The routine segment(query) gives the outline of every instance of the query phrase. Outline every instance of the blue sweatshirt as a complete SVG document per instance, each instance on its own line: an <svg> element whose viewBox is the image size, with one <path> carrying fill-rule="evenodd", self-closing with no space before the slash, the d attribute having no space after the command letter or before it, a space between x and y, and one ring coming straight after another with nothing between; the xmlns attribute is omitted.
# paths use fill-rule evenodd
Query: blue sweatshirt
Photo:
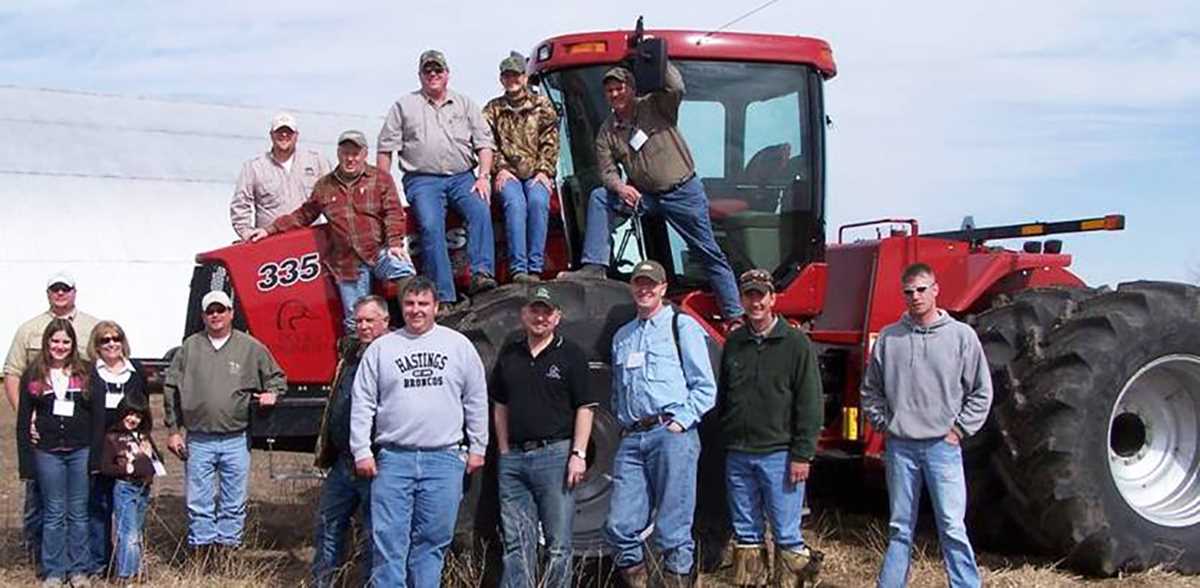
<svg viewBox="0 0 1200 588"><path fill-rule="evenodd" d="M985 422L992 400L992 385L988 366L980 341L972 328L940 310L938 319L929 326L919 326L905 313L900 321L884 328L875 343L861 387L861 403L864 414L875 429L903 439L928 439L944 437L956 425L964 437L976 433Z"/></svg>
<svg viewBox="0 0 1200 588"><path fill-rule="evenodd" d="M403 329L384 335L370 344L364 353L352 389L350 448L356 461L372 456L371 444L423 448L448 447L462 442L465 421L470 454L484 455L488 441L488 413L485 371L481 359L471 342L463 334L437 324L425 334L414 335ZM375 439L370 437L374 427Z"/></svg>

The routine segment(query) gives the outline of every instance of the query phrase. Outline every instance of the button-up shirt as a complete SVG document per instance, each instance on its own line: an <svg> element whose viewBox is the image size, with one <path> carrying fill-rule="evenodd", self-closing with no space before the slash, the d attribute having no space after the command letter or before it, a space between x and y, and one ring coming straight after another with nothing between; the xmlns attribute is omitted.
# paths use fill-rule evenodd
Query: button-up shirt
<svg viewBox="0 0 1200 588"><path fill-rule="evenodd" d="M15 334L5 360L3 372L5 376L20 377L41 349L41 341L44 330L53 318L66 318L71 322L76 334L80 354L86 359L91 359L88 353L91 332L98 322L97 318L76 309L64 317L57 317L48 310L23 323Z"/></svg>
<svg viewBox="0 0 1200 588"><path fill-rule="evenodd" d="M395 183L389 174L369 164L359 177L348 184L339 178L336 171L321 178L314 187L312 194L298 209L275 220L265 229L271 234L308 226L324 213L331 230L330 250L326 256L326 264L337 278L344 281L357 279L360 264L373 265L383 246L398 247L403 245L406 215L400 204Z"/></svg>
<svg viewBox="0 0 1200 588"><path fill-rule="evenodd" d="M319 178L330 172L330 166L326 159L314 151L295 149L290 164L290 169L274 159L269 151L246 162L240 172L230 206L230 216L233 228L240 238L245 239L252 229L267 226L275 219L296 209L306 200Z"/></svg>
<svg viewBox="0 0 1200 588"><path fill-rule="evenodd" d="M678 324L678 349L676 345L672 318L677 311L668 306L664 306L648 319L638 318L622 326L614 336L612 346L614 365L612 383L612 407L619 422L626 427L640 419L669 412L674 420L687 429L696 424L704 414L715 406L716 387L705 334L697 321L686 314L681 314Z"/></svg>
<svg viewBox="0 0 1200 588"><path fill-rule="evenodd" d="M624 169L629 183L642 192L662 193L685 180L695 172L693 157L677 126L679 109L685 89L682 77L674 65L668 64L664 89L635 99L632 120L621 120L612 112L601 126L594 144L603 185L610 191L615 191L623 184L617 165ZM630 142L639 131L648 136L639 149L634 149Z"/></svg>
<svg viewBox="0 0 1200 588"><path fill-rule="evenodd" d="M473 169L478 163L476 152L482 149L495 149L491 129L483 119L480 108L469 97L447 90L443 103L437 104L418 90L401 97L390 108L378 137L377 148L378 153L398 152L399 168L404 172L444 175L458 174Z"/></svg>

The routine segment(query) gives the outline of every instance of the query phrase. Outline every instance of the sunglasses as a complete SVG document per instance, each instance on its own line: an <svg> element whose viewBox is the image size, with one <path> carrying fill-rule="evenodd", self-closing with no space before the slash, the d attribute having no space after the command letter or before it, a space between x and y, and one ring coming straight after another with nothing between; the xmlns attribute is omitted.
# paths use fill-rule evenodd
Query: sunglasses
<svg viewBox="0 0 1200 588"><path fill-rule="evenodd" d="M446 71L444 68L437 66L430 66L421 69L422 75L435 75L443 73Z"/></svg>
<svg viewBox="0 0 1200 588"><path fill-rule="evenodd" d="M118 336L106 336L99 339L98 340L100 344L117 343L122 341L122 338Z"/></svg>
<svg viewBox="0 0 1200 588"><path fill-rule="evenodd" d="M916 294L922 294L937 284L935 283L933 284L919 286L911 288L904 288L902 291L905 296L912 296Z"/></svg>
<svg viewBox="0 0 1200 588"><path fill-rule="evenodd" d="M209 315L224 314L228 309L223 306L217 306L215 305L204 310L204 314Z"/></svg>
<svg viewBox="0 0 1200 588"><path fill-rule="evenodd" d="M49 287L48 290L55 293L66 293L74 290L74 288L63 284L56 284Z"/></svg>

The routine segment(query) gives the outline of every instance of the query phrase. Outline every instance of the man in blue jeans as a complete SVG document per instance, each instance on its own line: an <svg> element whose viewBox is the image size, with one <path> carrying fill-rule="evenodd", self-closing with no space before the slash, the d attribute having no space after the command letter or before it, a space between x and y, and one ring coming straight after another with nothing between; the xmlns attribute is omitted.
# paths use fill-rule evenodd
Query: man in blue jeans
<svg viewBox="0 0 1200 588"><path fill-rule="evenodd" d="M235 547L241 545L245 519L250 453L247 435L252 399L261 407L273 406L278 395L286 393L286 381L281 369L264 345L246 333L232 329L233 307L230 297L224 291L211 291L201 299L205 329L186 338L168 368L163 386L165 424L169 431L167 445L172 453L186 462L185 495L189 522L188 543L193 549L214 546Z"/></svg>
<svg viewBox="0 0 1200 588"><path fill-rule="evenodd" d="M454 309L457 297L446 240L445 224L447 204L464 218L467 225L467 245L472 275L467 294L472 295L497 287L494 275L494 241L490 210L493 139L489 127L483 120L480 109L471 99L448 88L449 68L445 56L438 50L427 50L419 57L418 68L421 88L398 99L389 109L377 141L377 165L380 170L391 170L392 152L398 153L404 191L419 224L423 275L430 276L436 284L440 310L445 314ZM472 171L478 166L479 176Z"/></svg>
<svg viewBox="0 0 1200 588"><path fill-rule="evenodd" d="M366 535L370 536L370 479L355 476L354 460L350 451L350 420L352 388L363 352L370 343L389 330L389 314L386 300L376 295L367 295L354 302L354 318L357 337L345 351L337 369L323 416L315 464L328 472L322 486L318 509L314 543L315 550L312 571L315 585L322 588L338 584L337 570L342 564L341 558L352 519L356 511L361 513L360 520ZM365 571L371 568L371 545L365 541L360 556Z"/></svg>
<svg viewBox="0 0 1200 588"><path fill-rule="evenodd" d="M611 503L605 535L614 552L618 572L629 586L646 587L649 578L642 536L653 521L654 541L662 557L663 585L670 587L688 586L695 580L694 545L692 533L700 442L697 428L703 415L714 407L716 388L704 331L697 321L663 303L667 285L665 269L655 261L643 261L634 267L630 287L638 318L622 326L613 337L612 409L624 432L614 459Z"/></svg>
<svg viewBox="0 0 1200 588"><path fill-rule="evenodd" d="M938 284L933 270L922 262L907 267L901 279L907 311L899 321L884 328L875 342L861 388L861 401L864 415L875 429L887 432L885 463L890 506L889 541L878 580L879 588L896 588L907 585L912 544L923 482L928 486L949 584L955 588L980 586L980 578L964 522L967 497L960 442L978 431L985 422L992 400L992 386L986 358L975 331L937 307Z"/></svg>
<svg viewBox="0 0 1200 588"><path fill-rule="evenodd" d="M592 191L589 199L581 269L559 275L568 278L604 278L610 259L610 236L615 213L661 215L676 229L687 245L690 254L701 262L717 297L723 317L732 326L741 322L743 313L733 272L724 253L716 243L709 217L709 200L696 173L694 160L678 126L679 109L685 89L682 76L674 65L668 63L664 89L637 98L635 81L631 71L622 67L610 68L603 77L605 95L613 111L599 129L595 144L597 163L603 185ZM618 166L626 173L623 181Z"/></svg>
<svg viewBox="0 0 1200 588"><path fill-rule="evenodd" d="M498 479L504 550L502 585L507 588L569 588L572 584L572 528L574 509L573 489L582 479L586 469L586 451L592 427L593 412L602 390L590 390L588 360L579 346L555 332L563 314L547 286L537 286L520 312L525 336L506 344L498 355L490 383L497 444L500 455ZM539 522L545 537L547 561L540 583L538 577Z"/></svg>
<svg viewBox="0 0 1200 588"><path fill-rule="evenodd" d="M475 347L464 335L435 323L438 304L434 284L422 276L407 283L401 297L405 328L379 337L365 350L352 390L350 444L357 476L372 479L370 505L373 549L370 585L391 587L432 588L440 585L444 554L451 543L463 490L463 473L470 475L483 466L488 437L487 394L484 367Z"/></svg>

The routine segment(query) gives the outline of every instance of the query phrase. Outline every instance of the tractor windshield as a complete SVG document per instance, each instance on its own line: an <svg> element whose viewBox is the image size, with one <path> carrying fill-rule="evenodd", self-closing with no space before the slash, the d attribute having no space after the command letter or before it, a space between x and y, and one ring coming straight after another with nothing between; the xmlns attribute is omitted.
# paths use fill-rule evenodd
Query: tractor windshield
<svg viewBox="0 0 1200 588"><path fill-rule="evenodd" d="M704 61L675 61L685 80L686 91L679 115L679 126L689 145L710 201L710 214L716 237L737 273L754 266L772 269L781 280L805 263L823 256L823 186L821 77L805 65ZM568 229L582 230L588 193L600 184L593 146L595 134L610 111L602 92L602 74L609 66L597 65L547 72L540 81L543 92L559 105L562 118L559 172ZM662 231L662 223L646 223L647 250L642 252L627 220L613 229L613 263L618 273L627 274L643 256L659 259L675 276L674 283L693 286L707 283L701 268L673 227ZM570 241L580 243L579 232Z"/></svg>

